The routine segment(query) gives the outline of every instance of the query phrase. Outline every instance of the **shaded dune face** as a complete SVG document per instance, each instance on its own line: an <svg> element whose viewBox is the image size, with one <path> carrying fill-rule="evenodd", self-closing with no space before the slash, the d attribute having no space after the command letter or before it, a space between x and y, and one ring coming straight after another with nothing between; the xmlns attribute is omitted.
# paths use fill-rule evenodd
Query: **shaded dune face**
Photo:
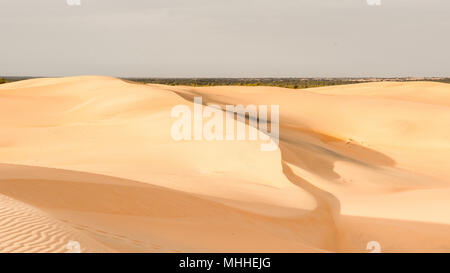
<svg viewBox="0 0 450 273"><path fill-rule="evenodd" d="M367 252L367 243L379 241L383 252L445 252L450 250L450 185L448 163L450 156L450 86L446 84L421 82L395 83L371 83L298 90L268 87L192 87L136 84L108 77L74 77L54 79L36 79L0 85L0 252L68 252L67 243L77 241L84 252ZM265 152L260 150L261 141L175 141L171 136L171 108L181 104L194 109L194 97L202 96L203 104L234 105L280 105L280 142L277 151Z"/></svg>

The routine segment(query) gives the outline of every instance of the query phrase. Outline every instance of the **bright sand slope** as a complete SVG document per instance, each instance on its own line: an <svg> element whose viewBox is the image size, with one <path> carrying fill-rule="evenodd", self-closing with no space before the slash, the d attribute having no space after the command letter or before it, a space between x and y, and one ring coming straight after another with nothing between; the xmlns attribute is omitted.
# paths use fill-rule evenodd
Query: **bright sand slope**
<svg viewBox="0 0 450 273"><path fill-rule="evenodd" d="M265 87L220 87L200 88L134 84L107 77L75 77L56 79L38 79L0 85L0 252L67 251L68 241L78 241L83 251L141 252L206 251L310 252L315 251L366 251L368 241L379 241L383 251L450 251L450 171L448 164L450 157L450 85L424 82L404 83L373 83L300 90ZM174 141L170 133L175 119L170 114L173 106L183 104L193 108L194 96L203 96L203 103L228 104L275 104L280 106L280 148L272 152L260 151L261 141Z"/></svg>

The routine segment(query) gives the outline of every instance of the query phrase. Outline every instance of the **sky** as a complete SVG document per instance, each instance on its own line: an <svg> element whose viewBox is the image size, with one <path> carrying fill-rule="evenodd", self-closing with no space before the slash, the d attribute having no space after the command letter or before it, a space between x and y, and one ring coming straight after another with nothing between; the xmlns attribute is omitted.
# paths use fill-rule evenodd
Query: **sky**
<svg viewBox="0 0 450 273"><path fill-rule="evenodd" d="M0 0L0 76L51 76L102 75L126 77L408 77L450 77L450 0L444 0L127 0ZM81 1L80 5L69 5L68 2ZM372 4L381 1L380 5Z"/></svg>

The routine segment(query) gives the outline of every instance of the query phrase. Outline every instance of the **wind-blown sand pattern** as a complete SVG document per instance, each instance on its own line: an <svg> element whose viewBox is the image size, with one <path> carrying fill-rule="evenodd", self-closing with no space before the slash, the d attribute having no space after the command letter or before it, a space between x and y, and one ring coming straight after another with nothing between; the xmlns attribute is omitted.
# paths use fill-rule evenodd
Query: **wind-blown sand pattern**
<svg viewBox="0 0 450 273"><path fill-rule="evenodd" d="M105 252L109 249L105 247L65 224L32 207L0 194L0 246L1 252L40 252L44 253L53 252L70 252L73 250L67 247L71 240L75 240L80 243L80 252Z"/></svg>
<svg viewBox="0 0 450 273"><path fill-rule="evenodd" d="M383 252L449 252L450 245L450 85L430 82L371 83L298 90L269 87L191 87L136 84L108 77L74 77L53 79L36 79L0 85L0 252L67 252L68 241L79 241L82 252L366 252L367 242L379 241ZM170 132L174 119L169 115L173 106L183 104L193 107L194 96L202 96L204 103L280 105L280 146L274 153L260 151L261 141L173 141Z"/></svg>

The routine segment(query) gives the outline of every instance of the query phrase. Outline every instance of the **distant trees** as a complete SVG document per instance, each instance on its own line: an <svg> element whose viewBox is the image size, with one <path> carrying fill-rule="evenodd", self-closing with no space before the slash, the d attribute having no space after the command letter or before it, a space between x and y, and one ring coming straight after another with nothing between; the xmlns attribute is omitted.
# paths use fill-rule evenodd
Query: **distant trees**
<svg viewBox="0 0 450 273"><path fill-rule="evenodd" d="M140 79L127 79L130 80L142 83L149 83L171 85L201 86L270 86L287 88L300 89L325 86L358 83L363 82L355 79L314 79L292 78L216 78L144 78Z"/></svg>
<svg viewBox="0 0 450 273"><path fill-rule="evenodd" d="M0 78L0 84L6 83L6 80L4 78Z"/></svg>
<svg viewBox="0 0 450 273"><path fill-rule="evenodd" d="M447 83L450 83L450 78L443 78L445 79L435 80L437 82Z"/></svg>
<svg viewBox="0 0 450 273"><path fill-rule="evenodd" d="M369 78L322 78L324 79L316 78L129 78L125 80L146 84L148 83L170 85L179 85L203 87L208 86L270 86L295 89L302 89L318 87L341 85L369 82L382 81L416 81L416 80L405 78ZM441 82L446 83L450 83L450 78L426 78L421 80Z"/></svg>

